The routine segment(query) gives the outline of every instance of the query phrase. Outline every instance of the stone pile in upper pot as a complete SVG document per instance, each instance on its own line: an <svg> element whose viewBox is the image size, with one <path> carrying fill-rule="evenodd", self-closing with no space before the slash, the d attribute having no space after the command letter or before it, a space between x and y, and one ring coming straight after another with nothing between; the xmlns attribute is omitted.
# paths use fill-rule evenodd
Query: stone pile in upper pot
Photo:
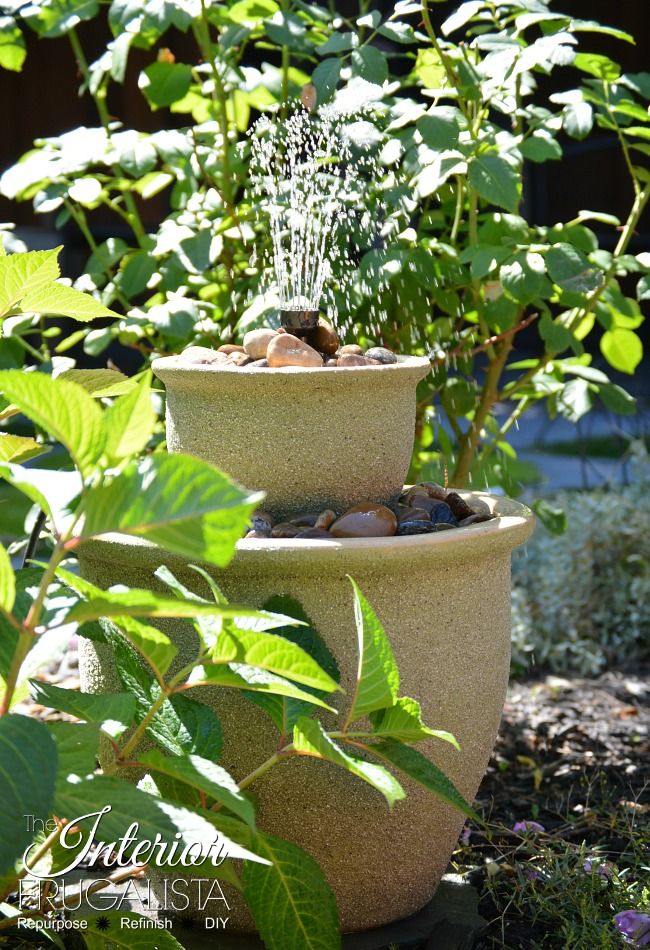
<svg viewBox="0 0 650 950"><path fill-rule="evenodd" d="M341 345L339 338L332 326L322 320L307 343L287 330L266 328L251 330L244 336L243 344L224 344L215 350L200 346L190 346L181 353L183 361L196 364L237 367L249 369L292 367L303 367L307 368L376 366L397 363L397 356L387 348L378 346L364 350L357 344Z"/></svg>
<svg viewBox="0 0 650 950"><path fill-rule="evenodd" d="M258 510L253 516L246 538L315 539L330 540L360 537L384 537L414 535L441 532L484 522L495 517L484 502L473 499L473 508L456 492L433 483L425 482L404 489L396 505L388 506L370 502L363 502L341 513L328 509L317 512L306 512L278 524L268 512Z"/></svg>

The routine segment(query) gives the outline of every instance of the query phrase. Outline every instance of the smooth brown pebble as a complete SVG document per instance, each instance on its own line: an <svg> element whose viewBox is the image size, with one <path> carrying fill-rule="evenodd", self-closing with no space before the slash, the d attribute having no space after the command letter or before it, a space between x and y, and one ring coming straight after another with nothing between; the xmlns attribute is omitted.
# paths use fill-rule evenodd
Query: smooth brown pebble
<svg viewBox="0 0 650 950"><path fill-rule="evenodd" d="M429 510L417 507L408 507L401 511L397 518L400 524L406 521L429 521Z"/></svg>
<svg viewBox="0 0 650 950"><path fill-rule="evenodd" d="M330 529L330 534L335 537L385 537L394 535L397 528L397 519L394 513L387 507L369 502L364 502L350 509L334 522Z"/></svg>
<svg viewBox="0 0 650 950"><path fill-rule="evenodd" d="M351 366L349 367L367 366L372 365L373 361L369 360L364 356L351 353L338 355L337 364L340 367Z"/></svg>
<svg viewBox="0 0 650 950"><path fill-rule="evenodd" d="M317 527L311 527L300 531L296 537L299 539L315 539L332 540L332 537L327 530Z"/></svg>
<svg viewBox="0 0 650 950"><path fill-rule="evenodd" d="M346 344L339 348L337 355L353 354L358 355L363 355L363 349L357 344Z"/></svg>
<svg viewBox="0 0 650 950"><path fill-rule="evenodd" d="M331 356L336 353L339 348L340 342L335 330L329 325L321 321L310 338L310 344L319 352L327 356Z"/></svg>
<svg viewBox="0 0 650 950"><path fill-rule="evenodd" d="M474 524L481 523L493 520L493 516L488 514L480 513L474 513L459 521L459 526L462 527L468 526Z"/></svg>
<svg viewBox="0 0 650 950"><path fill-rule="evenodd" d="M333 524L337 517L336 513L330 509L326 509L319 514L314 527L321 529L328 530L332 524Z"/></svg>
<svg viewBox="0 0 650 950"><path fill-rule="evenodd" d="M455 517L460 520L467 518L474 514L473 510L463 498L457 493L452 491L447 494L445 501L451 509Z"/></svg>
<svg viewBox="0 0 650 950"><path fill-rule="evenodd" d="M287 366L306 367L322 367L323 360L320 354L310 346L290 334L275 336L269 343L266 356L270 368Z"/></svg>
<svg viewBox="0 0 650 950"><path fill-rule="evenodd" d="M385 365L394 364L398 362L397 357L392 351L384 347L378 347L372 347L365 352L365 356Z"/></svg>
<svg viewBox="0 0 650 950"><path fill-rule="evenodd" d="M299 526L285 522L283 522L274 526L271 532L271 538L293 538L299 533L301 529Z"/></svg>
<svg viewBox="0 0 650 950"><path fill-rule="evenodd" d="M243 346L235 344L226 344L219 346L217 352L221 352L227 355L234 353L244 353L245 351Z"/></svg>
<svg viewBox="0 0 650 950"><path fill-rule="evenodd" d="M227 355L211 348L199 346L190 346L181 352L181 358L185 361L198 364L227 363L228 359Z"/></svg>
<svg viewBox="0 0 650 950"><path fill-rule="evenodd" d="M302 527L314 527L318 518L318 513L311 513L302 513L290 519L290 523Z"/></svg>
<svg viewBox="0 0 650 950"><path fill-rule="evenodd" d="M231 353L228 357L229 361L233 364L239 367L244 367L249 364L253 361L251 357L244 351L236 351Z"/></svg>
<svg viewBox="0 0 650 950"><path fill-rule="evenodd" d="M251 522L255 530L265 531L268 527L269 533L274 525L274 519L268 512L261 510L256 510L251 517Z"/></svg>
<svg viewBox="0 0 650 950"><path fill-rule="evenodd" d="M270 328L259 328L247 332L244 337L243 342L243 347L245 351L253 360L257 360L266 358L268 346L271 340L278 336L278 332Z"/></svg>
<svg viewBox="0 0 650 950"><path fill-rule="evenodd" d="M436 532L446 531L451 529L455 530L458 526L447 522L440 522L435 524L433 530Z"/></svg>
<svg viewBox="0 0 650 950"><path fill-rule="evenodd" d="M244 366L245 369L255 369L268 368L268 361L265 359L261 359L257 360L253 360Z"/></svg>
<svg viewBox="0 0 650 950"><path fill-rule="evenodd" d="M425 492L418 486L415 486L406 493L403 500L409 507L420 508L430 512L435 504L439 503Z"/></svg>
<svg viewBox="0 0 650 950"><path fill-rule="evenodd" d="M429 497L441 501L446 501L447 491L444 487L436 483L428 482L422 482L413 487L423 489Z"/></svg>
<svg viewBox="0 0 650 950"><path fill-rule="evenodd" d="M338 359L334 358L329 358L324 361L324 366L329 367L334 367L338 366Z"/></svg>

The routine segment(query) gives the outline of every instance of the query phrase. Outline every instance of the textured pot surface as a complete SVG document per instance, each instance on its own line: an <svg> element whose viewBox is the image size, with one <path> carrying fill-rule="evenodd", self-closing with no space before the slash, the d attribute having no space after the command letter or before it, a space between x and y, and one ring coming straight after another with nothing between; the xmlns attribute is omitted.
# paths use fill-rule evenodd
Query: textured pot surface
<svg viewBox="0 0 650 950"><path fill-rule="evenodd" d="M330 508L342 511L364 500L386 503L395 499L404 484L413 448L417 383L431 370L428 358L399 357L396 365L310 369L294 367L256 369L190 364L175 356L153 360L153 372L165 383L167 394L167 443L169 451L190 453L212 462L247 488L266 490L265 508L279 518L302 511Z"/></svg>
<svg viewBox="0 0 650 950"><path fill-rule="evenodd" d="M300 601L339 663L345 695L335 694L333 705L345 712L357 670L357 641L348 573L354 577L376 611L390 637L401 674L401 692L420 701L426 724L453 732L461 746L461 753L439 740L417 745L447 773L470 802L484 774L496 737L508 680L510 649L510 552L530 535L535 520L528 508L507 499L463 492L470 502L480 499L501 515L497 520L442 533L409 537L331 541L249 540L239 542L236 556L225 571L210 569L231 601L259 607L273 595L286 594ZM284 762L251 787L257 799L259 828L298 843L319 861L336 894L344 931L366 929L413 913L431 898L455 846L464 817L409 780L402 781L408 796L390 812L380 793L332 764L301 758ZM164 562L190 587L207 595L195 575L182 561L140 541L117 536L83 545L80 555L83 576L103 586L122 582L141 587L159 587L151 572ZM277 733L262 712L232 690L199 691L197 698L213 703L222 721L225 742L221 763L239 780L261 764L277 748ZM101 692L116 687L111 655L100 645L83 640L80 661L83 690ZM194 638L172 621L155 622L179 644L182 662L192 657ZM228 893L232 926L245 928L247 919L238 896ZM335 717L325 712L321 720L334 728Z"/></svg>

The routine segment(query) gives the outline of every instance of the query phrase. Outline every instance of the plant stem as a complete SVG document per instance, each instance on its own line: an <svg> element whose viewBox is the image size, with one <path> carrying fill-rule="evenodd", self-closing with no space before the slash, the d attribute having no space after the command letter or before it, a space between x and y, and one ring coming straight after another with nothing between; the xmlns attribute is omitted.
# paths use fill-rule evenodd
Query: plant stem
<svg viewBox="0 0 650 950"><path fill-rule="evenodd" d="M42 576L36 596L30 607L22 627L7 676L5 682L5 689L0 708L0 716L5 716L9 712L22 665L30 649L39 621L47 591L55 576L57 567L65 555L63 540L58 540L48 564Z"/></svg>

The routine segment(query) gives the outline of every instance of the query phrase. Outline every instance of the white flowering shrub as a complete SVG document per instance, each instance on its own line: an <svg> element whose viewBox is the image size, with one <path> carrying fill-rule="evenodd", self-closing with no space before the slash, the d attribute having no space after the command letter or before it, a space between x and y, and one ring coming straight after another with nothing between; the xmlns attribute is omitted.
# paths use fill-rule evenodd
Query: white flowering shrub
<svg viewBox="0 0 650 950"><path fill-rule="evenodd" d="M650 655L650 457L641 443L633 448L634 479L632 485L595 491L563 493L555 500L567 511L568 529L563 536L553 536L540 526L527 546L516 553L513 563L513 668L516 673L542 667L555 672L574 672L584 675L597 673L605 667L623 664Z"/></svg>

